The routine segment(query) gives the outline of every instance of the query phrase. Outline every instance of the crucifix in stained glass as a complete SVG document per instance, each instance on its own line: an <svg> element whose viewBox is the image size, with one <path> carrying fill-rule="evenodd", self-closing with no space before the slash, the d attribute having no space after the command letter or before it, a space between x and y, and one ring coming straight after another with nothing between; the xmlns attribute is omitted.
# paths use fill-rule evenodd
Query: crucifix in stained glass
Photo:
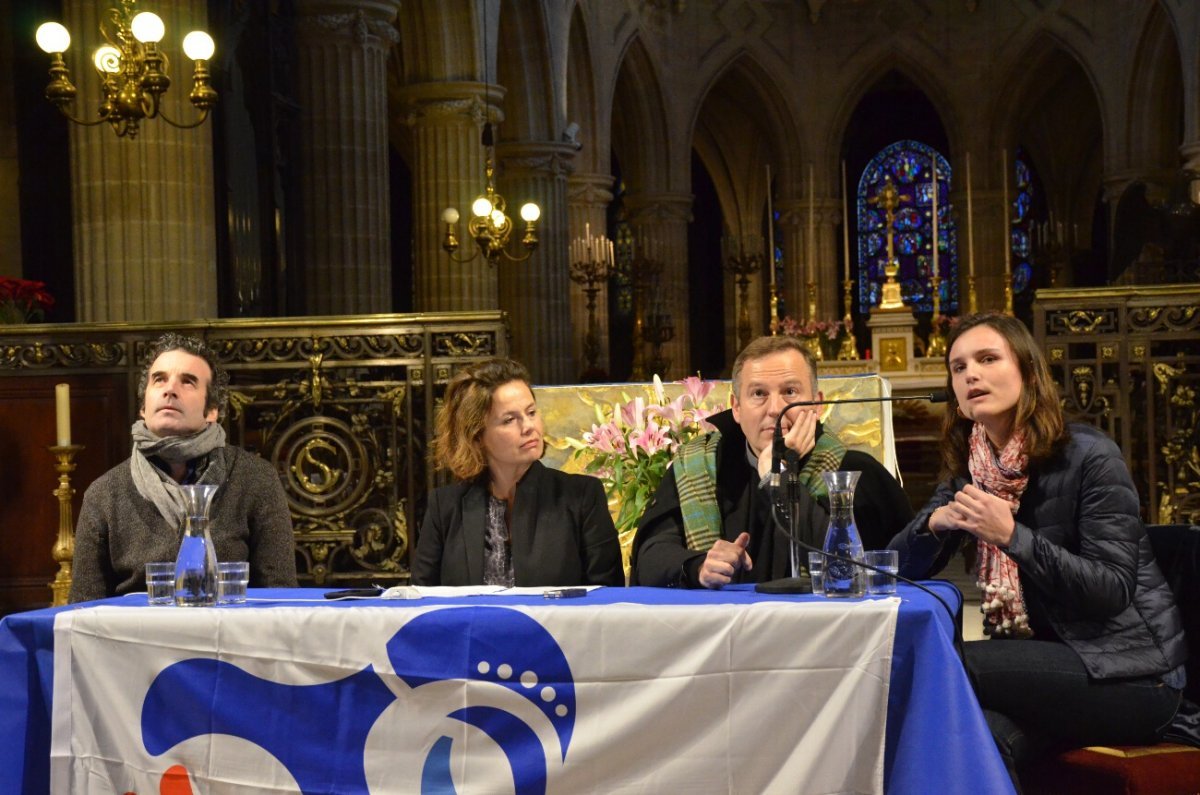
<svg viewBox="0 0 1200 795"><path fill-rule="evenodd" d="M957 313L958 280L957 263L957 230L949 197L953 174L945 157L928 145L912 140L901 140L883 149L864 168L857 185L857 280L856 313L867 314L880 303L888 258L895 259L902 303L917 312L932 312L933 240L933 164L936 157L938 186L938 255L940 310L948 315ZM889 183L906 200L898 205L889 223L888 214L877 198ZM894 251L889 257L887 246L890 229Z"/></svg>

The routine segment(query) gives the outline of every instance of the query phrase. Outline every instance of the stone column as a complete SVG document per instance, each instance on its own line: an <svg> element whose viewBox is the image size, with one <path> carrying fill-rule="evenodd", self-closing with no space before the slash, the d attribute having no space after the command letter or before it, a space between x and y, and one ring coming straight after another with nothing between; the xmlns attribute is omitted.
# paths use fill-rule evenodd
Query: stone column
<svg viewBox="0 0 1200 795"><path fill-rule="evenodd" d="M631 195L627 202L631 224L640 250L644 249L663 261L663 269L656 294L649 300L652 310L657 302L659 307L656 311L669 313L675 330L672 339L663 346L663 356L670 360L667 372L659 373L664 380L681 378L691 372L690 349L689 295L690 284L687 262L687 226L692 219L693 195L666 192Z"/></svg>
<svg viewBox="0 0 1200 795"><path fill-rule="evenodd" d="M783 297L786 301L787 315L799 321L809 320L809 300L806 287L810 277L806 236L808 201L784 198L778 201L776 207L779 213L779 231L782 235L783 263Z"/></svg>
<svg viewBox="0 0 1200 795"><path fill-rule="evenodd" d="M582 237L587 229L594 236L607 235L607 209L613 198L611 191L613 180L610 174L571 174L568 179L568 241ZM571 282L570 304L572 330L572 348L576 375L581 374L587 363L584 351L584 339L588 326L587 301L584 286ZM608 280L600 284L596 299L596 317L600 348L596 366L601 370L609 372L610 361L608 339L609 320L608 311Z"/></svg>
<svg viewBox="0 0 1200 795"><path fill-rule="evenodd" d="M844 315L841 299L842 294L843 270L842 262L838 257L838 239L842 219L840 199L835 198L818 198L815 216L816 230L816 272L818 319L827 320L838 320Z"/></svg>
<svg viewBox="0 0 1200 795"><path fill-rule="evenodd" d="M497 107L484 105L485 95L498 102L503 96L503 89L469 81L463 83L430 83L408 86L401 95L407 106L407 122L413 130L413 176L414 306L417 311L462 311L496 309L499 305L496 269L478 254L478 248L465 229L472 201L485 191L485 151L481 143L481 130L489 113L494 121L500 116ZM452 259L441 247L446 228L441 216L447 207L455 207L460 213L456 234L461 246Z"/></svg>
<svg viewBox="0 0 1200 795"><path fill-rule="evenodd" d="M525 253L518 241L526 225L519 215L520 206L532 201L542 210L537 223L539 246L528 259L516 262L503 257L497 263L500 308L509 315L514 357L527 364L535 381L544 384L572 383L578 375L578 369L573 365L570 302L571 283L567 261L567 175L576 151L571 144L556 142L503 143L497 150L503 169L498 191L506 199L508 216L513 219L514 228L508 250L519 257Z"/></svg>
<svg viewBox="0 0 1200 795"><path fill-rule="evenodd" d="M296 0L297 92L301 106L298 163L302 198L299 236L304 308L308 314L351 314L386 312L392 309L386 66L390 47L400 39L391 23L399 9L399 0Z"/></svg>
<svg viewBox="0 0 1200 795"><path fill-rule="evenodd" d="M180 130L160 118L141 122L136 138L118 138L107 123L92 127L70 126L71 178L77 320L82 321L175 321L217 316L217 312L211 120L196 129ZM172 85L162 99L161 112L178 123L192 122L198 115L188 100L192 68L180 45L187 31L206 28L206 3L201 0L164 0L153 9L164 21L166 32L160 46L169 60ZM66 57L79 92L71 112L78 117L95 118L101 89L90 55L102 42L97 32L103 5L83 0L67 0L64 9L65 23L74 38Z"/></svg>

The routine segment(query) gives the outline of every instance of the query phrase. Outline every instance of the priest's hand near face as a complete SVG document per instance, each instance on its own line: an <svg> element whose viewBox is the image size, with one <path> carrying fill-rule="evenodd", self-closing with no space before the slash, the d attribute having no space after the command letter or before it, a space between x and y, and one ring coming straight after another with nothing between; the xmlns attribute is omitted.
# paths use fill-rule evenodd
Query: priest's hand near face
<svg viewBox="0 0 1200 795"><path fill-rule="evenodd" d="M718 540L708 552L701 566L698 577L701 585L714 590L730 583L738 571L751 571L754 565L746 548L750 541L750 533L743 532L732 542Z"/></svg>
<svg viewBox="0 0 1200 795"><path fill-rule="evenodd" d="M809 453L815 446L815 439L818 420L818 415L816 411L808 408L802 408L793 411L793 422L785 430L783 439L786 447L796 453L801 459ZM759 452L757 460L757 470L760 478L766 476L770 470L772 455L772 445L765 445Z"/></svg>

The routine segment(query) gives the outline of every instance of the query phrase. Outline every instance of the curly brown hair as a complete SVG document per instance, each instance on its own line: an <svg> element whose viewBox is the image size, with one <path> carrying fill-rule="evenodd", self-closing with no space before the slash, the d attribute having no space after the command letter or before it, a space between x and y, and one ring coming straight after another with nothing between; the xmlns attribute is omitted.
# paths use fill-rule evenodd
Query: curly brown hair
<svg viewBox="0 0 1200 795"><path fill-rule="evenodd" d="M953 388L953 376L950 370L950 355L957 339L973 328L987 326L1003 336L1014 356L1022 378L1022 391L1016 407L1014 426L1025 428L1025 452L1031 463L1048 458L1069 436L1064 419L1057 389L1045 357L1024 324L1011 316L998 313L981 313L964 317L950 330L945 358L947 370L947 407L943 421L941 447L943 476L968 477L969 439L974 422L958 414L959 404Z"/></svg>
<svg viewBox="0 0 1200 795"><path fill-rule="evenodd" d="M430 458L434 465L449 472L459 480L470 480L480 475L487 467L486 457L480 440L496 389L510 382L519 381L529 387L530 377L526 367L512 359L494 358L469 366L451 378L444 393L443 404L435 419L435 433L430 452Z"/></svg>

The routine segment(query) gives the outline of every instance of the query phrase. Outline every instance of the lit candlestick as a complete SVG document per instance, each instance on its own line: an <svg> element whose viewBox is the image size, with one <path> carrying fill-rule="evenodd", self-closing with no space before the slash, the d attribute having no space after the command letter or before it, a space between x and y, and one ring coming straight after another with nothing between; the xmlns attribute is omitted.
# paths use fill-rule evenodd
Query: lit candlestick
<svg viewBox="0 0 1200 795"><path fill-rule="evenodd" d="M936 155L931 156L932 196L932 235L933 241L932 260L933 276L940 276L938 247L939 237L938 212L938 178Z"/></svg>
<svg viewBox="0 0 1200 795"><path fill-rule="evenodd" d="M849 201L850 201L847 188L846 165L844 159L841 164L842 191L843 207L843 237L844 259L844 281L850 281L850 274L849 224L848 215Z"/></svg>
<svg viewBox="0 0 1200 795"><path fill-rule="evenodd" d="M776 272L774 255L775 251L774 243L775 241L770 164L766 164L767 199L768 221L768 237L766 249L768 270L769 270L770 285L774 287L776 283Z"/></svg>
<svg viewBox="0 0 1200 795"><path fill-rule="evenodd" d="M71 445L70 420L70 403L69 384L63 383L55 386L56 398L56 426L57 446L64 447Z"/></svg>
<svg viewBox="0 0 1200 795"><path fill-rule="evenodd" d="M809 264L810 283L815 283L816 270L815 265L815 199L814 166L810 162L809 167L809 200L807 253Z"/></svg>
<svg viewBox="0 0 1200 795"><path fill-rule="evenodd" d="M968 260L969 276L974 277L975 273L973 235L973 211L970 152L967 152L965 159L966 166L967 216Z"/></svg>
<svg viewBox="0 0 1200 795"><path fill-rule="evenodd" d="M1011 273L1011 255L1010 224L1009 215L1010 211L1008 193L1007 150L1002 148L1002 167L1003 233L1002 245L1004 252L1004 270L1006 277Z"/></svg>

